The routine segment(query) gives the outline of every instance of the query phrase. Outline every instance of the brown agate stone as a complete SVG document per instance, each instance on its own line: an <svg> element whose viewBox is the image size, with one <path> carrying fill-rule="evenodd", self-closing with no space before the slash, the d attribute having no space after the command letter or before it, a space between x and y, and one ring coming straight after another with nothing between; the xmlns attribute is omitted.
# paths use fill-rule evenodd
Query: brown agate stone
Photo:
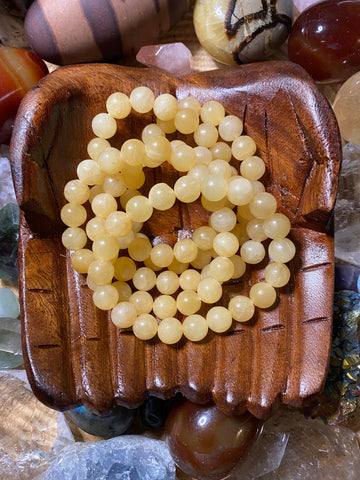
<svg viewBox="0 0 360 480"><path fill-rule="evenodd" d="M247 410L258 418L265 417L276 400L295 406L322 388L328 364L331 335L333 277L333 240L327 231L336 194L340 163L340 141L336 121L327 101L300 67L286 62L269 62L199 73L175 79L157 70L129 68L104 64L64 67L47 76L25 98L18 114L11 145L13 171L17 196L21 209L19 248L19 274L23 327L23 348L27 373L34 392L41 401L58 409L66 409L81 404L98 412L104 411L117 404L136 407L149 393L166 398L179 391L192 402L205 403L212 399L225 414L242 413ZM63 190L65 183L75 177L77 163L87 157L86 148L91 136L91 118L105 110L106 97L117 89L129 94L133 88L144 84L151 87L156 95L169 92L180 98L193 94L202 103L211 99L220 100L228 114L238 115L244 122L245 132L254 138L268 169L263 181L278 202L278 209L290 218L292 225L290 236L297 246L297 255L289 264L292 274L289 285L278 290L278 302L269 310L258 310L250 323L236 324L225 334L210 333L203 341L195 344L184 339L172 347L154 339L145 343L128 332L121 332L113 325L107 312L96 310L84 277L71 269L70 257L61 244L62 224L58 213L64 203ZM154 215L147 224L147 235L176 240L179 235L186 235L206 221L208 214L196 203L174 206L168 213ZM110 142L118 148L129 137L140 137L142 128L153 120L150 113L145 115L131 114L131 121L120 120L118 132ZM251 283L262 280L265 263L250 268L242 279L225 287L222 302L225 306L234 293L248 294ZM146 182L174 181L172 169L165 167L154 170Z"/></svg>

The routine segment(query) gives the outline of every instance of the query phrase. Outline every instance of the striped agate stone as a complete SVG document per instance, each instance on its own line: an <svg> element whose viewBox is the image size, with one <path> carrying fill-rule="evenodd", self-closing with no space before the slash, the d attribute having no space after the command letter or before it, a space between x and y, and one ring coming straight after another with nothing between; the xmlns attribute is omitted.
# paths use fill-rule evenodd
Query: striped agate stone
<svg viewBox="0 0 360 480"><path fill-rule="evenodd" d="M135 56L138 50L144 45L154 43L172 27L182 16L190 6L190 0L36 0L31 6L25 18L25 31L29 42L34 51L41 57L50 62L61 65L85 62L108 60L118 58Z"/></svg>
<svg viewBox="0 0 360 480"><path fill-rule="evenodd" d="M29 89L33 86L44 76L48 73L47 65L35 54L24 49L12 47L2 47L0 50L0 143L8 143L10 138L12 128L18 108L22 99Z"/></svg>

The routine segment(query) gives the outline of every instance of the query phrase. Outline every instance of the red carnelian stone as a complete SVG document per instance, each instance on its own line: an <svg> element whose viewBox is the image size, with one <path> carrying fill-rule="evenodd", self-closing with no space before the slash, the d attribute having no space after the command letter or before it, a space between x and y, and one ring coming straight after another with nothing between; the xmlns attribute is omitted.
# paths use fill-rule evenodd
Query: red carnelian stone
<svg viewBox="0 0 360 480"><path fill-rule="evenodd" d="M244 457L256 438L259 430L260 421L249 413L236 416L228 416L223 413L212 403L204 405L199 405L186 401L174 406L167 419L165 427L166 443L175 462L183 472L198 479L220 479L233 469L238 462Z"/></svg>
<svg viewBox="0 0 360 480"><path fill-rule="evenodd" d="M48 73L48 69L45 63L34 53L21 48L9 47L4 47L0 49L0 144L9 142L13 123L19 106L22 99L29 89Z"/></svg>
<svg viewBox="0 0 360 480"><path fill-rule="evenodd" d="M288 54L290 60L301 65L312 77L315 81L328 83L346 80L360 69L360 50L359 39L360 17L360 0L325 0L304 10L294 23L288 42Z"/></svg>

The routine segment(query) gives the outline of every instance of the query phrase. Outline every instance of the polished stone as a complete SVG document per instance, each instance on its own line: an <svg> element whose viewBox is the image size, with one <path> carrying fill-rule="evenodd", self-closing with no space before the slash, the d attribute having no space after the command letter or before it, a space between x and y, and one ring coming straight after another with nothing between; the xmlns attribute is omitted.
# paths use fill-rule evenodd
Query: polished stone
<svg viewBox="0 0 360 480"><path fill-rule="evenodd" d="M359 71L348 79L340 88L337 93L333 104L333 108L337 119L342 137L348 141L360 145L360 114L359 116L360 108L360 71Z"/></svg>
<svg viewBox="0 0 360 480"><path fill-rule="evenodd" d="M12 177L11 172L9 159L10 157L9 148L6 144L0 147L0 210L9 203L17 203L16 200Z"/></svg>
<svg viewBox="0 0 360 480"><path fill-rule="evenodd" d="M0 288L0 317L18 318L20 313L20 309L19 302L16 296L10 289L6 288Z"/></svg>
<svg viewBox="0 0 360 480"><path fill-rule="evenodd" d="M9 281L17 281L18 275L18 266L17 262L18 250L18 239L19 217L19 207L13 203L9 203L0 210L0 278ZM11 314L4 316L12 316Z"/></svg>
<svg viewBox="0 0 360 480"><path fill-rule="evenodd" d="M192 69L191 65L192 61L192 56L190 50L181 42L156 45L147 45L142 47L136 55L136 60L141 63L149 67L155 67L165 71L169 74L176 77L177 77L192 73Z"/></svg>
<svg viewBox="0 0 360 480"><path fill-rule="evenodd" d="M0 317L0 351L8 352L17 355L22 355L21 338L21 323L19 319L13 318L4 317Z"/></svg>

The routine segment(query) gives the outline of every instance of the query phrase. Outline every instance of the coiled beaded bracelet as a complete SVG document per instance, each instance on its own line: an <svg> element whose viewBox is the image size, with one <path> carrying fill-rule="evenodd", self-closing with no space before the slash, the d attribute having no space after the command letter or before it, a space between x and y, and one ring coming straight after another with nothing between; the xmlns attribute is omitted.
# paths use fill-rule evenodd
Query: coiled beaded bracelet
<svg viewBox="0 0 360 480"><path fill-rule="evenodd" d="M243 134L243 122L235 115L226 115L224 108L218 101L208 101L202 107L196 98L188 97L178 102L174 95L164 94L155 97L149 88L142 86L132 90L130 96L117 92L110 95L106 103L107 112L96 115L91 123L95 136L88 144L89 159L81 161L77 168L77 179L69 181L64 187L64 196L68 202L61 210L62 221L68 226L62 236L63 245L72 252L71 263L76 272L87 274L87 284L93 291L93 302L101 310L110 310L113 323L121 329L131 328L138 338L148 340L157 335L163 343L175 344L184 336L193 342L205 339L209 329L220 334L229 329L233 321L246 322L252 318L255 308L270 308L276 300L276 289L289 283L290 272L286 264L295 256L295 246L287 236L291 227L289 219L277 210L276 200L259 180L265 174L265 163L256 154L256 144L252 138ZM154 209L166 212L177 202L195 202L200 197L203 207L211 212L209 223L194 230L191 238L180 239L173 246L163 243L154 245L142 231L143 223L150 219ZM271 239L267 252L272 261L265 268L265 281L253 284L248 297L239 294L231 298L227 307L215 305L222 296L222 283L242 277L248 264L257 264L263 260L266 253L262 241ZM157 120L143 129L141 139L129 139L123 143L120 150L111 146L108 140L117 132L117 119L125 119L133 110L139 113L153 112ZM145 181L144 167L157 168L166 162L181 174L172 188L165 183L158 183L151 188L147 197L139 192ZM192 134L197 147L193 147L180 140L169 141L166 135L177 131L187 135ZM87 223L85 229L79 227L86 222L87 214L84 205L89 200L94 216ZM210 306L205 316L197 314L203 303ZM154 299L149 292L156 287L159 295ZM182 322L176 318L178 311L185 318ZM92 249L84 248L88 241L92 240ZM241 163L239 169L232 165ZM134 292L128 282L132 282Z"/></svg>

